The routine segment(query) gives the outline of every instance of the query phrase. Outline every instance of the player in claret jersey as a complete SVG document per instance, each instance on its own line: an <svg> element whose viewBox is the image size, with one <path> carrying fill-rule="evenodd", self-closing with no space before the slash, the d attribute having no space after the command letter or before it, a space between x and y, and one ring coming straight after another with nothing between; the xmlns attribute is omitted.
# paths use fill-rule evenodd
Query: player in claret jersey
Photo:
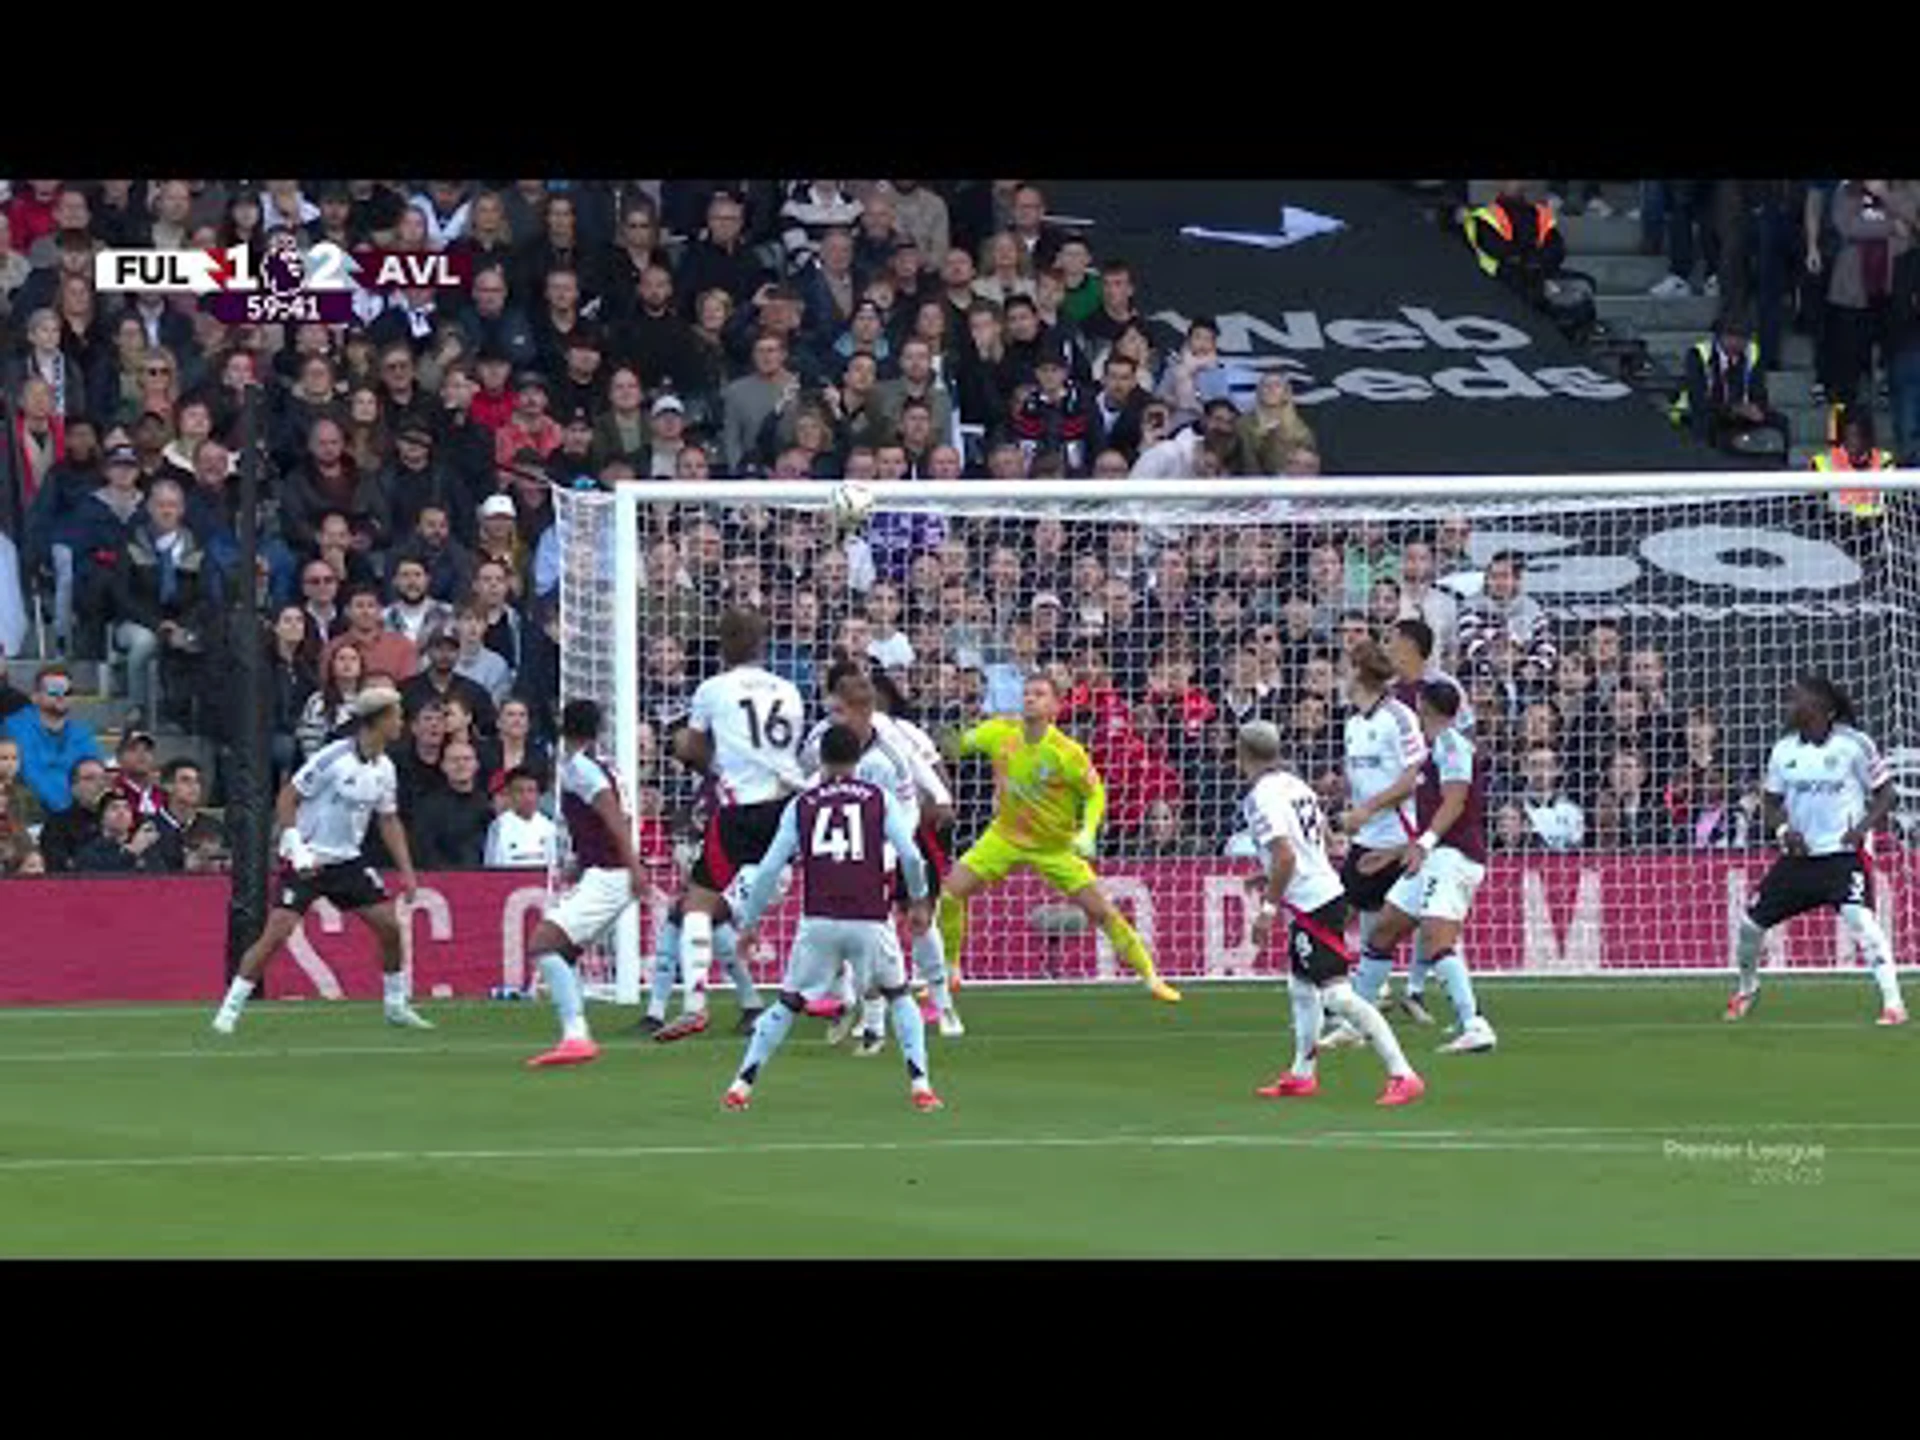
<svg viewBox="0 0 1920 1440"><path fill-rule="evenodd" d="M1264 898L1252 928L1255 945L1264 948L1271 938L1281 908L1288 912L1289 981L1296 1047L1293 1068L1255 1093L1265 1098L1309 1097L1318 1091L1316 1065L1323 1011L1331 1012L1368 1039L1388 1069L1390 1079L1378 1103L1391 1106L1407 1104L1424 1093L1424 1083L1408 1064L1393 1032L1376 1008L1348 983L1349 956L1343 939L1347 918L1347 898L1325 851L1325 827L1316 795L1305 782L1281 768L1279 732L1269 722L1251 722L1239 731L1238 756L1241 772L1252 785L1241 808L1267 874Z"/></svg>
<svg viewBox="0 0 1920 1440"><path fill-rule="evenodd" d="M676 754L698 772L712 774L718 782L718 801L681 904L680 956L684 975L684 1010L679 1019L655 1033L654 1040L668 1043L702 1031L707 1027L706 988L714 952L714 930L731 919L731 909L753 881L751 870L766 853L790 797L805 786L795 753L805 725L804 705L795 685L763 668L767 623L756 611L732 610L722 615L717 634L725 671L701 683L692 698L689 725L675 737Z"/></svg>
<svg viewBox="0 0 1920 1440"><path fill-rule="evenodd" d="M562 711L560 779L562 813L580 875L574 888L536 927L528 946L540 976L551 995L563 1029L559 1046L528 1061L535 1067L581 1064L597 1058L599 1051L589 1032L574 966L580 951L607 936L629 905L650 889L648 876L632 845L632 826L611 765L594 749L603 722L600 707L590 700L568 702Z"/></svg>
<svg viewBox="0 0 1920 1440"><path fill-rule="evenodd" d="M886 790L916 833L916 846L936 885L944 875L939 848L923 820L922 795L930 808L951 807L951 796L928 743L903 723L877 710L877 685L852 662L841 661L828 670L830 718L819 723L802 744L799 762L810 775L822 770L820 748L825 735L836 725L845 725L863 745L855 775ZM839 1015L828 1039L837 1044L858 1024L862 1032L858 1055L875 1055L883 1046L885 1003L875 992L863 1004L849 965L843 965L836 994L809 1000L809 1013ZM943 1035L956 1036L965 1033L951 997L939 934L930 930L913 939L914 964L930 986L935 1004L931 1016L924 1007L921 1018L939 1022ZM904 893L895 896L904 905Z"/></svg>
<svg viewBox="0 0 1920 1440"><path fill-rule="evenodd" d="M1493 1028L1478 1011L1471 980L1457 946L1474 894L1484 877L1487 852L1485 763L1455 724L1463 700L1457 687L1444 681L1427 681L1419 690L1419 715L1429 751L1415 796L1420 836L1395 852L1375 851L1360 864L1362 869L1382 869L1399 860L1404 872L1387 895L1383 912L1363 947L1362 965L1390 968L1395 948L1418 928L1420 941L1432 969L1448 990L1461 1032L1441 1049L1450 1053L1491 1051L1497 1043Z"/></svg>
<svg viewBox="0 0 1920 1440"><path fill-rule="evenodd" d="M1908 1019L1888 937L1876 914L1869 836L1891 811L1895 798L1890 772L1874 741L1857 728L1852 701L1845 690L1821 675L1804 677L1791 691L1786 719L1791 732L1776 743L1769 758L1763 800L1765 818L1783 853L1766 874L1756 900L1738 925L1735 950L1740 981L1725 1010L1728 1021L1742 1020L1758 1001L1758 963L1767 930L1819 907L1837 910L1878 985L1882 1006L1878 1025L1904 1025Z"/></svg>
<svg viewBox="0 0 1920 1440"><path fill-rule="evenodd" d="M1054 727L1060 699L1052 679L1038 674L1025 682L1022 720L993 719L976 726L960 739L959 754L984 754L992 760L997 788L996 814L989 829L954 866L942 889L938 918L950 973L957 974L966 932L966 907L973 896L1000 883L1017 869L1029 868L1102 928L1118 954L1140 976L1156 1000L1179 1002L1180 992L1160 978L1141 937L1101 891L1089 859L1096 852L1098 828L1105 812L1105 786L1083 747Z"/></svg>
<svg viewBox="0 0 1920 1440"><path fill-rule="evenodd" d="M803 878L803 911L777 1001L760 1016L741 1067L723 1099L727 1109L746 1110L761 1070L806 1008L805 994L829 985L843 962L852 964L861 993L876 986L891 1006L907 1068L911 1103L923 1112L942 1108L928 1076L924 1023L906 988L905 966L893 920L893 885L887 853L890 845L905 874L913 933L925 933L931 920L926 869L918 854L912 824L887 792L855 775L864 746L849 727L835 726L820 740L821 783L789 802L739 913L742 934L748 935L776 891L781 873L797 859Z"/></svg>
<svg viewBox="0 0 1920 1440"><path fill-rule="evenodd" d="M1384 648L1396 674L1390 696L1417 713L1419 689L1426 682L1441 682L1453 689L1461 702L1452 727L1472 740L1475 720L1463 685L1435 662L1436 637L1430 626L1420 619L1406 619L1396 622L1387 635ZM1404 996L1398 1007L1419 1023L1429 1025L1436 1023L1424 1003L1424 988L1431 969L1422 933L1415 931ZM1456 952L1465 964L1464 952L1456 939ZM1376 999L1376 993L1368 993L1369 1000Z"/></svg>
<svg viewBox="0 0 1920 1440"><path fill-rule="evenodd" d="M1354 709L1345 726L1345 767L1350 806L1339 818L1339 827L1351 838L1340 877L1349 906L1358 913L1363 944L1377 925L1386 897L1402 873L1398 861L1371 872L1361 867L1369 853L1398 851L1414 833L1413 799L1427 752L1417 713L1388 693L1397 673L1383 648L1369 641L1354 648L1348 694ZM1376 956L1363 959L1354 981L1360 993L1371 1002L1381 993L1389 974ZM1356 1029L1336 1020L1322 1040L1323 1046L1359 1045L1364 1039Z"/></svg>

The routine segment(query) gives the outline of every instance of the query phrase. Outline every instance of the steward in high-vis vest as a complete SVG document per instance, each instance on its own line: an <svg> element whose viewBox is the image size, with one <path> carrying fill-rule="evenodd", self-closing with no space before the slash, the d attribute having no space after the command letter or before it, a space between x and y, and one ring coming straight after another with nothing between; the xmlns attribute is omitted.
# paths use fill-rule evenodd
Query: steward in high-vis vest
<svg viewBox="0 0 1920 1440"><path fill-rule="evenodd" d="M1790 429L1784 417L1771 410L1759 346L1751 338L1747 326L1735 319L1724 318L1716 324L1714 336L1697 342L1686 355L1684 384L1668 410L1673 423L1688 428L1701 442L1736 453L1726 442L1737 435L1770 428L1779 435L1783 454L1790 445Z"/></svg>
<svg viewBox="0 0 1920 1440"><path fill-rule="evenodd" d="M1512 286L1531 303L1537 305L1543 300L1544 282L1561 269L1565 260L1565 243L1551 208L1528 199L1521 181L1508 181L1491 203L1469 211L1464 220L1465 235L1483 272Z"/></svg>
<svg viewBox="0 0 1920 1440"><path fill-rule="evenodd" d="M1871 416L1867 413L1849 413L1842 427L1840 443L1814 456L1811 463L1815 472L1843 472L1889 470L1897 467L1892 453L1875 446ZM1882 513L1882 494L1875 489L1833 491L1833 499L1837 507L1863 518L1876 518Z"/></svg>

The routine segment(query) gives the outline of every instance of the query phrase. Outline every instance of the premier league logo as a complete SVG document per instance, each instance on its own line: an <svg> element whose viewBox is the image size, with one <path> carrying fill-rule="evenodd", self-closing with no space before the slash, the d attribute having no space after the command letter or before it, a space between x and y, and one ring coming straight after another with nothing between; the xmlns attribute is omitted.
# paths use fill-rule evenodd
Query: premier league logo
<svg viewBox="0 0 1920 1440"><path fill-rule="evenodd" d="M278 232L269 239L260 267L261 279L267 291L276 298L287 299L299 294L306 278L305 261L296 238L289 232Z"/></svg>

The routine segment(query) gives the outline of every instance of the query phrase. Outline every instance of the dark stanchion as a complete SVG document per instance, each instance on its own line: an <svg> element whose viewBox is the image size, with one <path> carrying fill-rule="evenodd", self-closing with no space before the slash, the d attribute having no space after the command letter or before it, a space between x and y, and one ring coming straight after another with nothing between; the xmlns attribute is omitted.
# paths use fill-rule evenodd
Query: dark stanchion
<svg viewBox="0 0 1920 1440"><path fill-rule="evenodd" d="M227 754L227 820L233 857L226 975L230 982L244 954L265 927L269 883L268 822L274 799L263 668L265 658L256 608L257 573L259 560L258 511L260 497L259 388L251 385L244 391L240 425L240 446L237 573L228 606L226 650L231 659L231 745Z"/></svg>

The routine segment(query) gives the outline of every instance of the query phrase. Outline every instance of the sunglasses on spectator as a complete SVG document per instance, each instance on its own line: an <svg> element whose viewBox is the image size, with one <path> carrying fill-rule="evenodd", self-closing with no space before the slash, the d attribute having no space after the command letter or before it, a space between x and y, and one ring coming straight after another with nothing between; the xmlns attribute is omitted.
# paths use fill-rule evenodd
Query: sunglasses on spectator
<svg viewBox="0 0 1920 1440"><path fill-rule="evenodd" d="M174 372L171 366L157 364L145 366L145 373L149 375L170 375Z"/></svg>
<svg viewBox="0 0 1920 1440"><path fill-rule="evenodd" d="M65 698L70 692L70 682L64 679L50 679L44 683L44 691L49 697L58 698Z"/></svg>

